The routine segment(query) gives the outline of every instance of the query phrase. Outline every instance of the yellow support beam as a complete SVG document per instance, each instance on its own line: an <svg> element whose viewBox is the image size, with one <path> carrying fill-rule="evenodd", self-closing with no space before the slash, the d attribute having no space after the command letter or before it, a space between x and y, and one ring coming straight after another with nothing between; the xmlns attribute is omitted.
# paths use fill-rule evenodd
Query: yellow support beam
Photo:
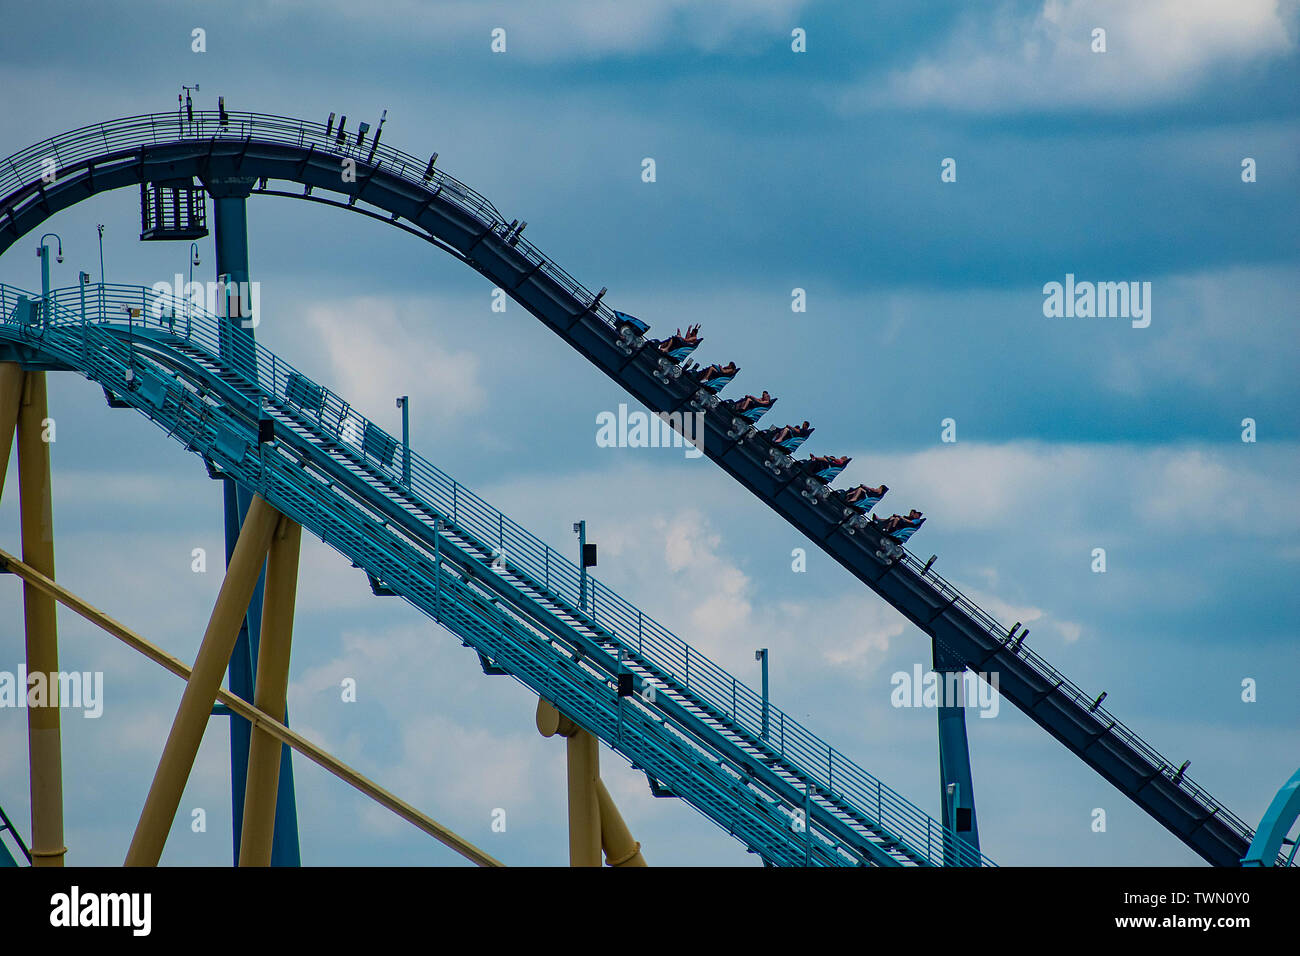
<svg viewBox="0 0 1300 956"><path fill-rule="evenodd" d="M294 750L471 861L481 866L500 867L502 863L463 839L295 732L265 712L223 689L219 689L216 699L239 716L249 721L255 730L264 730ZM184 663L8 553L0 549L0 569L11 572L64 605L82 617L174 674L188 681L192 670Z"/></svg>
<svg viewBox="0 0 1300 956"><path fill-rule="evenodd" d="M22 396L25 371L16 362L0 363L0 497L2 497Z"/></svg>
<svg viewBox="0 0 1300 956"><path fill-rule="evenodd" d="M595 736L585 730L580 729L567 739L568 802L570 866L601 866L601 819L596 787L599 773L599 743Z"/></svg>
<svg viewBox="0 0 1300 956"><path fill-rule="evenodd" d="M289 664L300 550L301 526L284 516L280 521L268 554L254 699L254 706L282 721L285 715ZM282 745L280 741L267 731L254 728L250 742L239 866L270 866L271 862Z"/></svg>
<svg viewBox="0 0 1300 956"><path fill-rule="evenodd" d="M602 846L604 850L607 864L613 867L645 867L647 864L642 854L639 842L634 840L602 780L598 777L595 782L596 793L598 800Z"/></svg>
<svg viewBox="0 0 1300 956"><path fill-rule="evenodd" d="M244 521L208 625L126 857L127 866L157 866L185 788L225 672L280 515L261 496L254 496Z"/></svg>
<svg viewBox="0 0 1300 956"><path fill-rule="evenodd" d="M18 451L21 537L24 562L51 579L55 578L52 515L50 452L46 429L49 423L45 372L39 370L25 373L16 424ZM60 867L67 850L64 846L59 681L47 680L46 698L41 705L27 707L28 723L33 865ZM24 598L27 672L49 676L58 674L57 603L47 595L25 583ZM12 371L3 386L12 390Z"/></svg>
<svg viewBox="0 0 1300 956"><path fill-rule="evenodd" d="M609 866L645 867L647 863L599 776L599 739L562 714L549 701L539 697L536 719L537 729L545 737L559 735L566 738L567 754L569 828L571 866L600 866L602 848Z"/></svg>

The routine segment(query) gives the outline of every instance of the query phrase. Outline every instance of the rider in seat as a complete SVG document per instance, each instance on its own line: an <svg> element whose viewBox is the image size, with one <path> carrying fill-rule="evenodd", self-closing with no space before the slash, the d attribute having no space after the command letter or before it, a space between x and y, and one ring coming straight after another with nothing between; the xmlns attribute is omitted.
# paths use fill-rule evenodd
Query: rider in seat
<svg viewBox="0 0 1300 956"><path fill-rule="evenodd" d="M859 485L842 493L843 500L849 505L863 512L869 512L883 498L889 487L883 484L877 488L872 488L863 484Z"/></svg>
<svg viewBox="0 0 1300 956"><path fill-rule="evenodd" d="M765 390L760 397L748 395L739 400L723 402L731 411L750 422L755 422L774 405L776 400Z"/></svg>
<svg viewBox="0 0 1300 956"><path fill-rule="evenodd" d="M926 520L920 511L912 509L906 517L895 514L881 522L877 522L878 529L884 534L904 544Z"/></svg>
<svg viewBox="0 0 1300 956"><path fill-rule="evenodd" d="M726 366L715 364L710 366L700 373L696 379L699 384L710 391L716 393L733 380L740 368L733 362L729 362Z"/></svg>
<svg viewBox="0 0 1300 956"><path fill-rule="evenodd" d="M764 433L772 442L788 453L794 452L811 434L815 430L806 419L802 425L777 427L767 429Z"/></svg>
<svg viewBox="0 0 1300 956"><path fill-rule="evenodd" d="M699 335L700 324L688 327L684 335L679 327L668 339L652 342L661 353L678 362L682 361L696 349L703 340Z"/></svg>
<svg viewBox="0 0 1300 956"><path fill-rule="evenodd" d="M808 466L812 476L828 484L844 469L852 459L848 457L824 456L811 456L802 463Z"/></svg>

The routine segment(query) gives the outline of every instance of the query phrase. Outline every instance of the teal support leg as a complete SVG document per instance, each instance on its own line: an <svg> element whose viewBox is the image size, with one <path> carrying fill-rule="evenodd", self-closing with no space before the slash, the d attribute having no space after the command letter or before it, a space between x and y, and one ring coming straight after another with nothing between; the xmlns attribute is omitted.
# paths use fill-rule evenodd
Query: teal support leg
<svg viewBox="0 0 1300 956"><path fill-rule="evenodd" d="M942 818L946 865L959 865L954 840L970 849L961 855L973 859L979 859L979 843L973 793L973 784L965 717L963 689L964 664L948 656L936 642L933 646L934 669L944 683L938 711L938 730ZM949 690L955 686L957 693L955 701Z"/></svg>
<svg viewBox="0 0 1300 956"><path fill-rule="evenodd" d="M1275 796L1261 821L1246 855L1242 860L1242 867L1275 867L1286 836L1300 815L1300 770L1297 770ZM1293 843L1287 862L1294 860L1297 844Z"/></svg>

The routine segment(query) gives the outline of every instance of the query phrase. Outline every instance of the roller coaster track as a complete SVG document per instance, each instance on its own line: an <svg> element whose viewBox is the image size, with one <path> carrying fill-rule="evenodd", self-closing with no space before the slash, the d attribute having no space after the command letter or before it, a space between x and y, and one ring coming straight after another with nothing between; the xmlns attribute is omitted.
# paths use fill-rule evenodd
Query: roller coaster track
<svg viewBox="0 0 1300 956"><path fill-rule="evenodd" d="M812 750L773 770L770 750L792 758L792 722L783 716L786 744L758 739L754 694L661 629L656 647L633 643L635 610L602 588L593 593L589 619L577 605L571 564L549 576L555 555L539 543L511 547L505 534L523 532L426 463L421 466L452 495L450 512L393 484L394 475L336 434L314 431L283 390L258 395L258 385L188 338L124 328L102 309L85 322L52 305L38 332L7 322L5 333L23 364L78 369L158 420L183 391L208 396L171 410L165 427L233 477L251 487L424 610L433 598L435 615L495 663L546 697L772 862L936 862L937 823L906 804L910 826L870 813L869 787L884 787L801 729L795 734ZM915 556L886 542L871 527L850 529L836 499L816 494L790 466L773 460L771 445L638 337L619 333L615 312L537 249L485 198L423 160L373 142L360 146L317 123L264 114L195 112L192 120L175 114L144 115L89 126L35 144L0 165L0 253L58 211L99 192L153 181L197 178L212 190L239 183L268 192L271 179L329 192L354 211L379 216L461 258L510 296L654 412L702 411L705 451L712 460L977 674L997 672L1001 694L1209 863L1236 867L1250 844L1253 830L1110 713ZM247 442L254 401L265 397L277 422L277 445L231 458L231 443ZM615 679L620 655L637 679L665 688L654 704L597 691L599 678ZM491 528L465 525L464 507L496 517L513 578L491 572ZM349 523L320 488L347 489L355 506L396 537L377 542L372 526ZM674 728L689 748L716 748L693 769L650 725ZM133 392L125 387L122 349L149 357L150 372ZM552 669L520 648L540 633L562 653ZM813 840L791 842L789 818L805 802ZM277 384L278 360L257 348L255 370ZM456 554L429 563L429 541ZM287 454L305 462L297 472L279 461ZM339 175L346 161L356 166L354 182ZM391 441L375 430L372 447L386 449ZM434 519L447 521L446 534L428 532ZM948 862L973 862L949 846ZM538 578L537 552L547 564Z"/></svg>
<svg viewBox="0 0 1300 956"><path fill-rule="evenodd" d="M19 291L0 285L0 353L30 367L74 370L99 383L114 403L134 407L207 462L210 473L230 476L348 557L382 587L403 597L480 652L487 666L510 674L607 742L655 781L686 800L772 864L989 865L962 841L945 840L942 826L777 709L769 707L769 734L761 735L762 702L758 695L593 578L587 580L585 609L581 604L579 569L418 455L411 455L409 482L395 441L331 391L319 386L222 320L137 287L89 286L83 319L80 288L52 293L46 310ZM166 321L123 321L127 308L138 308L142 320L164 313ZM635 693L619 697L618 675L631 674ZM270 419L275 438L259 443L260 422ZM75 294L76 311L60 303Z"/></svg>

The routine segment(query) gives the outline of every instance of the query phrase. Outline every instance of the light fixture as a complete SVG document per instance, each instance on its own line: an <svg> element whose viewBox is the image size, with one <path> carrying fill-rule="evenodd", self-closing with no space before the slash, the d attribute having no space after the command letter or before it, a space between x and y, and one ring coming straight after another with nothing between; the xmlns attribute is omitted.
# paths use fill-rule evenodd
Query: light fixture
<svg viewBox="0 0 1300 956"><path fill-rule="evenodd" d="M37 254L38 258L42 258L46 253L48 249L46 245L45 240L50 237L55 238L57 243L56 262L63 263L63 258L61 237L54 233L46 233L41 236L37 249Z"/></svg>

